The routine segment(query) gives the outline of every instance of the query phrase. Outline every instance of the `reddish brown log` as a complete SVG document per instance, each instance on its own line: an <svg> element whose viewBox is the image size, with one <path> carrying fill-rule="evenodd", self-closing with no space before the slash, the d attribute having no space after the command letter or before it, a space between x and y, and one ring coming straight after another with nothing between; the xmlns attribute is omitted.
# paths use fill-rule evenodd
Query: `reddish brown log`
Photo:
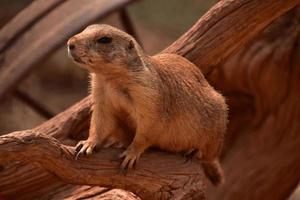
<svg viewBox="0 0 300 200"><path fill-rule="evenodd" d="M0 193L9 199L13 199L16 195L20 199L29 199L38 198L42 195L50 192L65 185L51 174L50 174L40 167L32 166L31 164L25 165L17 161L15 161L2 166L2 171L0 168ZM63 112L34 129L38 132L41 132L46 135L57 138L64 144L68 144L75 145L76 141L73 139L82 139L82 134L88 129L89 115L90 113L91 99L88 97L73 106L64 112Z"/></svg>
<svg viewBox="0 0 300 200"><path fill-rule="evenodd" d="M6 156L0 157L0 163L4 164L17 160L23 163L36 163L49 172L57 176L62 180L68 183L83 185L99 185L111 188L120 188L132 191L144 200L167 199L187 199L196 198L200 200L205 198L203 188L203 176L199 162L186 163L183 157L180 160L178 156L161 152L149 153L145 153L141 159L138 168L131 172L129 172L125 175L119 172L120 161L119 156L124 149L103 149L98 153L88 158L84 157L77 160L75 154L74 147L64 145L54 138L46 136L35 130L30 130L11 133L0 137L0 153Z"/></svg>
<svg viewBox="0 0 300 200"><path fill-rule="evenodd" d="M231 115L228 143L231 148L228 147L223 164L227 178L225 185L218 190L211 189L211 199L223 199L234 200L243 199L247 200L258 199L282 200L287 199L297 186L300 179L300 156L299 152L300 142L300 108L299 103L300 95L299 91L300 79L300 9L297 8L277 20L254 41L221 66L216 69L209 78L219 90L223 91L227 98L230 105Z"/></svg>
<svg viewBox="0 0 300 200"><path fill-rule="evenodd" d="M200 67L204 75L206 75L212 71L213 67L221 63L231 55L240 49L251 40L270 23L284 13L299 4L300 0L286 0L282 1L274 0L223 0L218 3L208 12L187 32L163 52L175 53L185 57Z"/></svg>
<svg viewBox="0 0 300 200"><path fill-rule="evenodd" d="M132 193L123 190L117 189L112 189L112 190L100 187L94 186L95 187L89 186L76 186L68 185L62 187L57 190L56 190L49 194L45 194L39 198L44 199L55 200L59 199L72 200L74 200L90 199L93 200L97 199L106 200L142 200Z"/></svg>

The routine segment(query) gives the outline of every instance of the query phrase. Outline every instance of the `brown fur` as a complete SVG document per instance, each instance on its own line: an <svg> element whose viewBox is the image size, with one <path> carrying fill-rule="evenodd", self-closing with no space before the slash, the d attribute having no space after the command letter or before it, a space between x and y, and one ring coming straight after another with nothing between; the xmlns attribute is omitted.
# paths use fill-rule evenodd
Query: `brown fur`
<svg viewBox="0 0 300 200"><path fill-rule="evenodd" d="M87 28L81 33L72 37L68 42L68 46L73 45L74 49L69 53L80 66L90 71L92 79L91 86L94 104L89 137L86 141L81 141L77 146L79 153L91 154L96 145L101 145L118 143L122 145L130 145L121 156L125 157L121 165L122 168L131 168L145 150L150 147L157 147L163 150L174 152L190 151L194 149L198 150L197 157L203 161L203 169L214 185L223 182L222 170L218 160L222 148L227 121L227 108L224 98L211 87L205 79L200 70L193 64L181 56L170 54L159 54L153 57L145 55L134 39L126 33L107 25L94 25ZM109 37L113 40L108 44L102 44L96 41L103 37Z"/></svg>

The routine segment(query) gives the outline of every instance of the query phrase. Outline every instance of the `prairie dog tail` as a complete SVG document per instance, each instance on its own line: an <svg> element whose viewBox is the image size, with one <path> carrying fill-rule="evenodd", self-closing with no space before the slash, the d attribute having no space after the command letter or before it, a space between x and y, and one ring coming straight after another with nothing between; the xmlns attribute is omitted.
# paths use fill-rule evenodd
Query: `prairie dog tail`
<svg viewBox="0 0 300 200"><path fill-rule="evenodd" d="M211 162L206 161L202 161L202 166L204 170L205 174L209 179L213 185L218 186L223 184L224 182L224 178L223 171L220 165L219 160L215 160L213 161L209 161Z"/></svg>

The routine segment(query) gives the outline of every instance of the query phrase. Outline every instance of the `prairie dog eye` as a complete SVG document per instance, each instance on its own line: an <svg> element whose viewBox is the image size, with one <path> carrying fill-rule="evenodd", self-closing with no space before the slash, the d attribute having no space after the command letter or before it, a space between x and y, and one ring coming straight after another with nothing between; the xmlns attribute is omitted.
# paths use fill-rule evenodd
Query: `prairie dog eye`
<svg viewBox="0 0 300 200"><path fill-rule="evenodd" d="M112 42L112 38L110 37L105 36L103 37L102 37L98 39L97 38L97 43L106 44L108 44Z"/></svg>

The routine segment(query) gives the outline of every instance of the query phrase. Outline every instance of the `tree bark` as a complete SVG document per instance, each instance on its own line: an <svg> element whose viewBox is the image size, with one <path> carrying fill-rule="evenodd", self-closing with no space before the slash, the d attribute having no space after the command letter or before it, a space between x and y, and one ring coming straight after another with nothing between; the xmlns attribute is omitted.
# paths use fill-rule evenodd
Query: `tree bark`
<svg viewBox="0 0 300 200"><path fill-rule="evenodd" d="M133 194L133 193L118 189L111 189L111 190L106 188L94 186L78 186L68 185L62 187L58 190L51 192L53 193L41 195L40 199L56 200L60 199L73 200L91 199L112 200L141 200L140 198Z"/></svg>
<svg viewBox="0 0 300 200"><path fill-rule="evenodd" d="M17 196L20 199L29 199L38 198L43 195L49 193L62 187L67 184L59 180L58 178L41 167L32 165L31 163L25 164L17 160L5 164L0 162L0 195L2 195L8 199L13 199ZM84 138L87 134L90 115L91 98L87 97L70 108L44 123L34 129L35 132L41 132L45 135L58 139L62 144L69 145L75 145L76 141ZM6 156L4 153L0 152L0 158Z"/></svg>
<svg viewBox="0 0 300 200"><path fill-rule="evenodd" d="M80 185L99 185L111 188L120 188L132 191L144 200L167 199L174 199L175 197L179 199L205 199L203 188L203 175L200 171L200 162L186 163L183 158L179 159L178 156L161 152L149 153L144 153L136 170L129 172L125 175L119 172L120 159L117 156L125 149L103 149L98 153L89 158L83 157L76 160L74 147L68 146L51 137L46 136L35 130L30 130L11 133L0 138L0 151L4 156L0 157L0 162L5 164L15 160L25 163L37 163L47 171L52 173L65 182Z"/></svg>
<svg viewBox="0 0 300 200"><path fill-rule="evenodd" d="M299 4L300 0L286 0L282 1L274 0L224 0L219 2L203 16L199 20L192 28L170 46L164 52L176 53L185 57L197 65L201 69L203 74L206 75L212 71L214 67L218 65L231 55L236 52L249 42L260 32L275 19L287 11Z"/></svg>
<svg viewBox="0 0 300 200"><path fill-rule="evenodd" d="M212 78L220 76L225 72L213 70L215 66L221 63L229 56L240 49L244 44L248 43L264 28L273 20L282 14L300 3L299 0L287 0L283 1L273 0L260 1L256 0L244 0L236 1L228 0L220 2L203 17L185 34L177 41L164 51L167 52L176 53L184 56L199 66L214 85L226 94L230 94L226 87L230 85L229 90L235 92L234 88L239 86L247 89L241 96L229 98L230 111L230 135L240 136L232 142L234 153L230 154L229 147L224 161L226 175L229 179L224 188L228 189L233 184L238 185L239 181L233 182L237 178L244 180L241 184L245 187L243 191L238 190L240 198L249 195L246 185L253 175L249 172L251 176L243 176L244 170L236 170L236 166L242 166L239 159L235 159L241 152L239 148L245 150L249 165L247 169L254 166L257 161L250 162L251 154L247 154L247 150L259 149L255 155L262 160L264 159L258 154L265 151L271 153L262 155L273 156L271 161L277 160L276 154L287 155L284 152L290 152L294 149L296 141L289 140L292 149L287 148L282 152L272 151L274 146L270 145L268 150L262 145L258 147L255 142L258 136L262 144L271 137L270 143L278 144L277 148L281 149L281 142L282 134L276 134L279 130L272 128L273 135L268 131L273 123L289 119L293 121L290 127L292 137L299 128L294 120L299 118L299 112L289 107L296 106L296 92L289 96L291 104L286 107L282 106L273 114L280 112L287 113L288 115L273 116L264 122L264 128L259 131L249 130L256 133L254 137L242 133L245 127L250 127L245 121L250 118L255 119L253 114L255 103L259 102L260 98L255 99L255 89L243 84L232 86L234 80L243 81L243 73L236 77L231 77L230 73L235 74L234 70L239 71L239 68L234 68L229 74L230 79L220 83L220 78ZM74 158L68 157L69 148L63 145L74 144L83 137L88 125L91 100L87 98L75 106L35 129L12 134L0 137L1 142L7 141L7 137L13 137L12 150L8 152L2 147L7 162L13 157L18 157L19 161L13 164L5 165L0 173L0 189L7 197L12 197L25 189L28 176L34 176L29 180L34 180L34 189L40 184L56 184L57 180L38 169L30 167L18 162L21 161L39 163L42 167L50 171L64 180L77 184L101 184L102 179L94 180L90 175L88 180L83 177L79 179L72 177L77 174L76 167L86 168L85 173L91 175L89 169L99 169L95 174L99 176L102 168L96 164L103 163L104 158L99 156L111 155L106 159L114 161L116 150L109 150L101 152L93 157L74 162ZM180 166L181 160L172 156L156 152L152 154L146 154L142 159L155 158L148 163L141 161L141 168L157 162L157 168L150 168L153 172L164 168L159 162L166 164L169 159L177 163L173 168L183 170ZM23 147L24 152L18 150L22 145L22 134L29 134L29 137L38 138L36 146L28 141ZM127 182L123 186L121 181L128 180L115 172L113 176L118 177L110 186L114 185L125 189ZM40 157L40 153L51 147L51 140L56 146L46 159ZM228 198L233 196L237 190L232 189L227 196L222 188L218 193L214 188L215 196L222 195ZM136 188L126 187L126 189L135 191L138 195L147 197L149 193L140 191ZM256 169L264 172L268 172L269 163L263 163ZM266 197L265 188L258 191L256 186L257 194L253 197ZM290 162L284 162L285 167L295 163L295 154L289 154L292 158ZM194 186L198 188L194 193L201 196L204 190L204 186ZM61 172L67 165L75 173L67 174ZM273 188L275 183L271 182L271 179L266 179L266 188ZM44 146L38 143L42 141L40 137L48 139ZM165 181L169 181L168 171L158 175L168 177ZM49 139L50 136L58 138L62 145L53 139ZM283 189L277 192L282 195L288 191ZM242 114L246 109L245 116L241 118L237 113ZM203 184L198 175L194 177L199 180L198 184ZM298 70L294 69L292 75L296 76ZM266 88L259 88L263 95ZM27 155L35 150L35 156ZM291 188L291 182L283 188ZM246 139L240 140L247 142L239 143L240 137ZM141 174L147 180L147 173ZM298 83L289 81L289 85ZM66 151L55 151L62 148ZM194 171L190 171L190 175L194 175ZM23 176L15 176L16 172ZM192 167L197 164L192 164L187 167ZM177 189L180 184L171 189ZM40 133L35 136L31 133ZM283 126L279 129L281 130L287 126ZM170 189L161 188L162 191ZM48 137L43 136L39 134L48 135ZM257 107L259 113L261 108ZM281 172L279 166L277 171ZM279 79L275 79L276 84ZM221 66L217 68L224 69ZM132 174L136 176L140 174ZM14 188L14 184L18 186Z"/></svg>
<svg viewBox="0 0 300 200"><path fill-rule="evenodd" d="M218 190L211 189L209 193L211 199L226 199L230 200L245 199L265 199L280 200L287 199L297 186L300 179L300 156L299 152L300 142L300 108L299 103L300 67L300 9L299 6L274 22L254 41L231 58L223 65L216 68L209 78L215 87L223 92L227 98L230 108L230 123L227 150L224 155L223 164L226 176L226 184Z"/></svg>

